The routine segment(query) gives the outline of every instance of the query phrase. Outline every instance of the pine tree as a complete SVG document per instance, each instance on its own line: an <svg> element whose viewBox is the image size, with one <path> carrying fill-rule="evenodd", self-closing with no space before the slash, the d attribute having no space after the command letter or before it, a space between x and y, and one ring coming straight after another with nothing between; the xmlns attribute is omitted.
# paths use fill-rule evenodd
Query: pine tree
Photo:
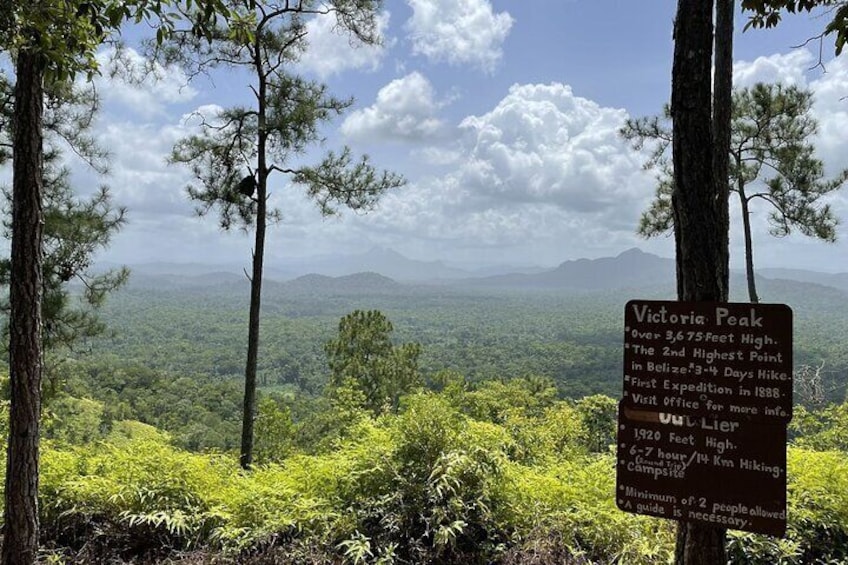
<svg viewBox="0 0 848 565"><path fill-rule="evenodd" d="M156 37L161 41L171 32L176 14L167 10L169 0L41 0L32 3L1 0L0 5L0 52L12 54L15 79L13 117L7 125L12 132L13 164L11 242L9 292L10 423L5 482L4 535L0 565L29 565L35 562L38 545L39 424L41 408L42 350L42 302L43 172L44 86L71 82L77 73L94 74L97 69L95 51L109 34L117 32L124 21L158 20ZM192 27L197 35L205 36L209 22L228 14L221 0L193 0L199 11Z"/></svg>
<svg viewBox="0 0 848 565"><path fill-rule="evenodd" d="M96 272L91 269L95 252L108 246L112 236L125 224L125 209L113 206L108 186L102 185L88 198L77 198L71 185L70 170L62 164L63 154L69 149L101 175L109 169L106 152L96 144L89 132L99 103L92 88L76 88L65 82L53 87L46 95L44 125L46 141L42 179L44 189L43 200L42 331L43 348L46 353L62 348L71 348L79 341L101 334L106 329L96 313L107 295L125 283L130 273L125 268ZM5 77L0 76L0 124L10 121L14 111L11 93L13 87ZM4 130L0 130L0 166L13 157L13 147ZM4 190L6 218L3 222L3 237L11 239L11 193ZM0 257L0 289L9 287L11 274L11 260ZM9 312L10 305L7 301L0 304L0 311Z"/></svg>
<svg viewBox="0 0 848 565"><path fill-rule="evenodd" d="M397 410L400 396L409 392L421 382L418 370L418 360L421 350L420 345L413 343L394 345L391 340L393 325L379 310L363 311L357 310L345 316L340 320L337 338L326 343L325 350L331 372L330 389L349 387L362 392L366 408L374 415L379 415L387 409Z"/></svg>
<svg viewBox="0 0 848 565"><path fill-rule="evenodd" d="M745 259L749 298L751 302L758 302L754 269L751 219L753 202L760 201L767 205L772 235L782 237L796 230L804 235L834 242L838 220L828 204L822 202L823 197L840 188L848 179L848 169L829 179L825 177L823 162L815 156L815 148L811 141L819 127L811 112L812 94L797 87L774 84L758 84L750 88L736 90L733 94L729 162L729 180L730 198L738 202L740 206L745 247ZM673 181L666 151L673 140L668 124L670 113L667 108L663 116L629 120L620 133L638 148L651 144L654 150L645 166L658 171L658 186L655 200L640 219L639 233L647 238L666 232L674 224L671 209Z"/></svg>
<svg viewBox="0 0 848 565"><path fill-rule="evenodd" d="M678 300L720 302L727 300L728 294L725 278L726 239L723 231L727 229L715 200L721 194L719 182L714 178L715 170L711 73L713 46L713 2L701 0L679 0L675 22L671 107L673 143L673 177L667 184L673 187L670 202L676 250ZM680 521L678 525L675 561L678 565L712 565L726 562L725 529L693 522Z"/></svg>
<svg viewBox="0 0 848 565"><path fill-rule="evenodd" d="M261 293L267 222L279 219L279 212L269 206L271 179L279 176L304 187L324 215L336 214L341 207L365 211L373 208L383 192L405 184L402 178L392 173L377 171L366 156L356 160L349 149L329 153L315 166L292 166L291 159L322 139L318 128L352 104L352 100L332 97L323 84L307 80L294 73L291 67L306 47L308 17L335 17L340 29L348 32L353 40L366 44L378 43L376 17L381 3L377 0L335 0L324 3L304 1L281 4L268 2L228 2L231 17L228 25L211 29L209 44L187 29L178 31L159 53L170 63L182 63L193 77L215 67L242 68L250 74L253 103L248 107L233 107L202 119L199 133L179 141L173 150L172 161L189 165L197 182L188 188L189 196L198 202L201 216L216 208L222 229L237 227L255 232L252 267L249 277L251 286L240 464L247 469L252 463ZM193 21L192 13L186 13L187 21Z"/></svg>

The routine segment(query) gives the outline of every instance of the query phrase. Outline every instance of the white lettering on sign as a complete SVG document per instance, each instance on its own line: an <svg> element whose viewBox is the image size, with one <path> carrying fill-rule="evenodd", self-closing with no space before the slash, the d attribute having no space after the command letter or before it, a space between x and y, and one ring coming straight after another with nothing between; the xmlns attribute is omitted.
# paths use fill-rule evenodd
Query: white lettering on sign
<svg viewBox="0 0 848 565"><path fill-rule="evenodd" d="M730 309L723 307L717 307L715 311L716 313L716 324L719 326L726 325L730 326L751 327L757 327L762 328L762 317L756 315L755 309L751 307L749 315L745 316L736 316L730 315Z"/></svg>
<svg viewBox="0 0 848 565"><path fill-rule="evenodd" d="M707 321L706 317L693 311L687 314L669 313L665 306L661 306L657 311L645 304L641 305L633 304L633 311L638 323L670 324L706 325Z"/></svg>

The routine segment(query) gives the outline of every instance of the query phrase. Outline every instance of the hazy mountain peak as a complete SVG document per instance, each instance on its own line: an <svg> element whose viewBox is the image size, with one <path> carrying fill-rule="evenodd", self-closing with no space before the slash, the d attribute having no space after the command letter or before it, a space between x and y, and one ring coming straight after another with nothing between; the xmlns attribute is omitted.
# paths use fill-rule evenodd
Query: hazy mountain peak
<svg viewBox="0 0 848 565"><path fill-rule="evenodd" d="M349 283L351 282L369 284L386 284L397 285L398 283L391 278L372 271L362 272L336 277L336 281Z"/></svg>
<svg viewBox="0 0 848 565"><path fill-rule="evenodd" d="M620 253L617 257L618 258L642 257L652 255L643 251L637 247L633 247Z"/></svg>
<svg viewBox="0 0 848 565"><path fill-rule="evenodd" d="M486 286L495 286L592 290L645 287L658 284L671 285L674 279L674 261L644 252L637 248L632 248L614 257L572 260L563 262L557 268L532 275L521 275L515 274L478 280Z"/></svg>

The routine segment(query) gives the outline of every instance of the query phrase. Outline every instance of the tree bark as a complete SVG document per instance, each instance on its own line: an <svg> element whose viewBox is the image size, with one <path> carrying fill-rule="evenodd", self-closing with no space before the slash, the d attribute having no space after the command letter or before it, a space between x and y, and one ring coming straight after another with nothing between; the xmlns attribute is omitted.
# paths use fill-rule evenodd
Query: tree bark
<svg viewBox="0 0 848 565"><path fill-rule="evenodd" d="M726 288L722 286L719 224L715 207L716 189L713 172L712 106L711 87L712 19L712 2L708 0L679 0L675 31L675 43L672 85L673 154L674 174L674 220L677 227L675 234L678 252L679 300L718 301L725 299Z"/></svg>
<svg viewBox="0 0 848 565"><path fill-rule="evenodd" d="M4 537L0 564L5 565L29 565L35 562L39 531L38 514L39 428L41 405L42 352L41 319L43 204L43 144L42 139L44 62L40 54L23 48L16 58L13 131L13 172L9 356L11 395L9 430L5 484Z"/></svg>
<svg viewBox="0 0 848 565"><path fill-rule="evenodd" d="M756 289L755 274L754 270L752 236L751 231L750 220L749 201L744 191L744 185L740 181L738 189L740 200L743 226L745 253L746 276L749 299L750 303L758 303L759 301Z"/></svg>
<svg viewBox="0 0 848 565"><path fill-rule="evenodd" d="M716 25L714 42L715 62L713 85L713 129L714 151L713 162L714 176L717 187L717 194L715 200L719 225L719 248L722 285L729 289L729 158L731 138L732 90L732 71L734 0L716 0Z"/></svg>
<svg viewBox="0 0 848 565"><path fill-rule="evenodd" d="M258 78L257 99L258 111L257 168L258 175L257 184L257 199L256 228L252 267L247 358L246 363L240 462L241 467L246 470L250 470L253 460L254 434L254 425L256 413L256 384L258 357L262 282L267 216L267 181L269 172L266 161L267 134L266 127L266 107L267 75L263 73L261 54L259 46L260 35L258 32L254 48L254 63Z"/></svg>
<svg viewBox="0 0 848 565"><path fill-rule="evenodd" d="M716 200L719 196L714 171L714 145L713 141L711 71L713 40L712 30L713 4L712 0L679 0L675 24L675 42L672 75L672 112L674 182L673 205L678 283L678 299L682 301L727 301L727 287L723 283L724 277L721 226ZM724 530L692 522L679 522L675 563L689 565L712 565L726 563Z"/></svg>
<svg viewBox="0 0 848 565"><path fill-rule="evenodd" d="M240 464L243 469L250 470L253 461L254 427L256 408L257 369L258 361L260 309L266 221L265 216L265 191L260 185L257 191L259 200L256 224L255 244L252 262L248 339L243 406L243 418L241 444Z"/></svg>

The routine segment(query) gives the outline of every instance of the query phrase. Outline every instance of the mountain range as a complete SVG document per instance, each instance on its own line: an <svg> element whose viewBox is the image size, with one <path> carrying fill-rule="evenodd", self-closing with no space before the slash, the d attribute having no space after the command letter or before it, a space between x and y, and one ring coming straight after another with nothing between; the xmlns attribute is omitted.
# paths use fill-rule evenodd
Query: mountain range
<svg viewBox="0 0 848 565"><path fill-rule="evenodd" d="M582 291L656 287L673 289L675 284L675 263L673 259L665 258L633 248L614 257L568 260L553 268L512 268L508 266L491 267L485 271L463 269L438 261L419 261L410 259L391 249L375 248L365 253L348 257L326 257L294 263L283 268L272 264L266 270L266 280L281 282L293 292L322 289L338 291L352 284L361 291L372 284L375 290L387 290L401 283L434 284L467 288L495 289L568 290ZM235 265L188 263L149 263L131 266L133 285L140 286L166 284L170 286L204 286L245 281L243 268ZM828 273L805 270L766 268L758 271L758 278L795 281L831 287L848 292L848 273ZM736 271L732 275L732 287L740 286L744 273ZM737 298L745 293L735 293Z"/></svg>
<svg viewBox="0 0 848 565"><path fill-rule="evenodd" d="M330 255L288 260L283 265L270 260L266 261L265 278L282 281L310 274L338 277L364 272L376 272L400 282L439 282L512 273L535 273L545 271L543 267L523 267L507 265L496 265L479 268L472 268L453 266L441 261L421 261L408 258L394 250L375 246L366 252L348 256ZM243 269L248 265L229 264L179 263L156 262L130 265L134 275L194 277L217 273L227 273L243 275ZM104 269L117 265L103 265Z"/></svg>

